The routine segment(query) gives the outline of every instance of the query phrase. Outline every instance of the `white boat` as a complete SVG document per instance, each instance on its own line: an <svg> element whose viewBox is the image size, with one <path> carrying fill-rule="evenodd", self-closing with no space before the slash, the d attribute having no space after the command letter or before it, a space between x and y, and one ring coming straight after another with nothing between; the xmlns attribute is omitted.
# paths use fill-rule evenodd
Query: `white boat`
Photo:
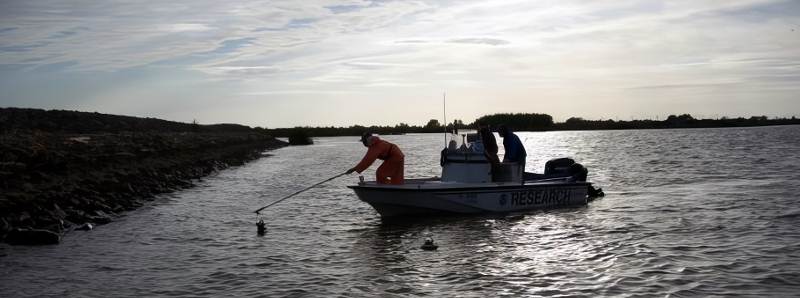
<svg viewBox="0 0 800 298"><path fill-rule="evenodd" d="M383 217L408 216L448 213L459 214L500 213L583 205L587 204L591 195L602 195L602 191L595 190L590 183L586 181L587 170L582 166L569 159L550 160L546 165L544 174L524 173L518 164L502 164L492 172L491 166L482 153L475 152L469 148L483 148L478 144L470 143L470 146L463 146L459 149L452 148L443 150L442 157L442 178L437 177L422 179L407 179L403 185L378 184L374 181L364 182L348 187L354 190L359 199L369 204Z"/></svg>

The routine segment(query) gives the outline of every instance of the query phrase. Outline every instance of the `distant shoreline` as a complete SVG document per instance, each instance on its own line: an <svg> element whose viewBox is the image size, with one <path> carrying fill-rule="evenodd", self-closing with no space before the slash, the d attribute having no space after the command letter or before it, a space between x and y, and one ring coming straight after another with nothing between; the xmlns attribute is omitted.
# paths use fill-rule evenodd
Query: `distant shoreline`
<svg viewBox="0 0 800 298"><path fill-rule="evenodd" d="M796 124L769 124L763 125L741 126L725 126L703 127L675 127L653 128L636 128L614 129L607 129L603 128L593 129L565 129L543 130L516 130L513 132L552 132L575 131L612 131L635 130L669 130L696 129L719 128L748 128L761 127L784 126L800 125L800 123ZM440 131L436 132L418 132L403 133L401 134L397 133L387 134L390 135L412 135L440 134L444 131ZM336 135L314 136L315 137L360 137L360 134L349 135L345 134L343 135ZM464 128L457 131L460 134L467 132L475 133L477 129L469 128ZM287 139L287 137L277 136L275 137L283 140ZM367 127L367 131L373 132ZM303 129L307 127L299 127ZM452 133L449 130L448 133ZM380 135L382 134L378 133L376 134Z"/></svg>
<svg viewBox="0 0 800 298"><path fill-rule="evenodd" d="M497 125L506 124L516 131L581 131L604 130L663 129L708 128L743 127L775 126L782 125L800 125L800 120L795 117L770 119L765 116L756 116L745 118L696 119L688 114L678 115L670 115L666 120L632 120L628 121L602 120L585 120L577 117L569 118L564 122L554 123L551 116L544 114L494 114L481 117L466 125L458 119L447 125L447 131L452 131L454 125L458 130L467 129L475 129L478 123L487 123L496 131ZM279 137L287 137L295 131L300 130L313 137L342 136L358 136L367 131L384 135L422 133L440 133L445 131L445 127L433 118L425 126L413 126L403 123L393 126L366 126L356 125L348 127L301 127L266 129L270 134Z"/></svg>

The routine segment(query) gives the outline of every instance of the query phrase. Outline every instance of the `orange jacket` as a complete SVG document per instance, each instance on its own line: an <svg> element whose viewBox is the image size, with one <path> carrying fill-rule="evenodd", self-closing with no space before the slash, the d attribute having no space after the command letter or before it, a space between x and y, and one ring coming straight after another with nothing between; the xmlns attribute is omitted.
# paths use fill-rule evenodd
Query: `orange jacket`
<svg viewBox="0 0 800 298"><path fill-rule="evenodd" d="M377 138L375 140L369 147L366 154L360 162L355 167L356 172L360 173L367 169L377 159L388 161L402 162L404 159L404 155L397 145L391 143Z"/></svg>

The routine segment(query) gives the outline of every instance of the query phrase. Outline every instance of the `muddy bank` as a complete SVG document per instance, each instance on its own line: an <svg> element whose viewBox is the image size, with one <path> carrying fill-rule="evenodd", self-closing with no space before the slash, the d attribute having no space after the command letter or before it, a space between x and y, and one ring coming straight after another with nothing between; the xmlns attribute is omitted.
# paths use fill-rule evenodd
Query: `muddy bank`
<svg viewBox="0 0 800 298"><path fill-rule="evenodd" d="M208 126L144 118L64 111L53 114L40 110L16 109L0 109L0 238L10 242L25 244L29 234L32 243L43 235L52 243L52 236L47 231L60 235L69 230L87 228L112 221L119 213L139 207L155 195L191 186L193 180L230 166L240 165L261 156L263 151L286 146L285 142L279 141L260 130L238 125L224 125Z"/></svg>

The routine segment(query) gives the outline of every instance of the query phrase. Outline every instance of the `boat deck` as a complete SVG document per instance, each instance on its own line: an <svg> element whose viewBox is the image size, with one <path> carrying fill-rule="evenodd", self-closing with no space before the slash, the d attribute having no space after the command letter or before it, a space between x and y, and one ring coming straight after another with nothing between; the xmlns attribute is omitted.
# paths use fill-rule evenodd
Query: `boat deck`
<svg viewBox="0 0 800 298"><path fill-rule="evenodd" d="M462 189L479 189L514 188L536 186L545 186L557 184L562 186L571 185L588 185L591 183L585 182L577 182L571 181L566 177L543 179L509 182L470 183L442 181L437 177L433 178L418 178L406 179L403 185L379 184L374 181L369 181L346 187L353 189L370 189L415 190L439 190Z"/></svg>

